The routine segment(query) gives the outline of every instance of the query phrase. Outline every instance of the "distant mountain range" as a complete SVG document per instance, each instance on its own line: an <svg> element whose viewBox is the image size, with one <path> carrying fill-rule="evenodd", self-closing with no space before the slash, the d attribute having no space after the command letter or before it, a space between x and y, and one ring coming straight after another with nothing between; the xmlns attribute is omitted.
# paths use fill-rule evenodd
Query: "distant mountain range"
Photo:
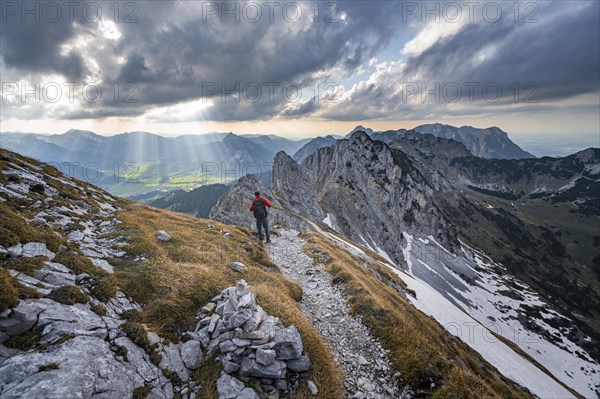
<svg viewBox="0 0 600 399"><path fill-rule="evenodd" d="M296 141L277 136L247 135L242 136L231 133L215 133L204 135L184 135L176 137L165 137L146 132L132 132L109 136L98 135L92 132L72 129L63 134L52 135L29 133L1 133L1 146L54 165L60 170L76 178L88 181L119 195L138 195L161 188L165 190L190 189L209 183L223 183L234 180L247 173L262 175L265 183L270 182L270 171L274 156L278 151L295 152L311 139Z"/></svg>
<svg viewBox="0 0 600 399"><path fill-rule="evenodd" d="M417 126L410 130L403 129L395 130L379 131L375 132L362 126L357 126L350 134L356 131L364 131L374 139L383 141L389 143L393 141L401 135L411 131L419 133L428 134L438 137L452 139L461 143L474 155L482 158L513 159L536 158L534 155L522 149L509 138L507 133L496 127L492 127L481 129L468 126L457 127L436 123Z"/></svg>
<svg viewBox="0 0 600 399"><path fill-rule="evenodd" d="M509 138L507 133L496 127L480 129L469 126L456 127L437 123L418 126L410 130L405 129L378 131L359 125L346 135L346 139L350 138L352 134L358 131L364 132L375 140L379 140L389 144L408 132L427 134L442 138L452 139L463 144L470 154L484 158L509 159L519 159L536 158L534 155L522 149ZM325 137L317 137L308 142L293 155L293 159L300 163L319 149L333 145L337 138L330 135Z"/></svg>
<svg viewBox="0 0 600 399"><path fill-rule="evenodd" d="M248 173L256 174L267 187L271 182L270 170L276 153L282 150L293 157L299 163L321 148L333 145L341 136L330 135L311 139L293 140L274 135L219 133L214 132L203 135L183 135L175 137L166 137L146 132L130 132L109 136L98 135L90 131L72 129L62 134L15 133L11 132L1 133L0 145L4 148L53 164L61 171L79 179L98 185L116 195L138 197L154 191L168 193L173 190L190 190L205 184L231 182ZM434 124L415 127L412 132L427 133L461 142L472 154L485 158L516 159L535 157L520 148L508 138L507 134L498 128L478 129L466 126L458 128L446 125ZM378 132L358 125L350 134L359 130L365 132L373 138L389 143L410 131L403 129Z"/></svg>

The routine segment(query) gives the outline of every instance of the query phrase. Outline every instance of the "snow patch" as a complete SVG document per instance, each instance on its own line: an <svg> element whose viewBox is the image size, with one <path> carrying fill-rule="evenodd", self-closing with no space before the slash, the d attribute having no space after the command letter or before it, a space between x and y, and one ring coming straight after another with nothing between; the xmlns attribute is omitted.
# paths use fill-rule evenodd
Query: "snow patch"
<svg viewBox="0 0 600 399"><path fill-rule="evenodd" d="M327 216L323 219L323 223L332 229L335 230L335 228L331 220L331 217L329 213L327 213Z"/></svg>
<svg viewBox="0 0 600 399"><path fill-rule="evenodd" d="M576 177L568 183L564 185L557 190L558 192L563 191L569 190L575 187L576 183L579 180L580 176Z"/></svg>
<svg viewBox="0 0 600 399"><path fill-rule="evenodd" d="M403 247L402 250L405 260L406 261L409 273L412 273L412 261L410 256L410 252L412 248L413 236L405 232L402 232L403 236L406 240L407 241L407 245L404 249Z"/></svg>

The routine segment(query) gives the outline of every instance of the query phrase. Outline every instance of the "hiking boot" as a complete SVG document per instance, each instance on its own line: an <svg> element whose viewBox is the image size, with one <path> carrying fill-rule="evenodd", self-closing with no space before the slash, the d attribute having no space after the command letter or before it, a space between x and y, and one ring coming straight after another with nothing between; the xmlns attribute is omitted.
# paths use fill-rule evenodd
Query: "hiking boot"
<svg viewBox="0 0 600 399"><path fill-rule="evenodd" d="M266 243L271 243L271 242L270 238L267 238Z"/></svg>

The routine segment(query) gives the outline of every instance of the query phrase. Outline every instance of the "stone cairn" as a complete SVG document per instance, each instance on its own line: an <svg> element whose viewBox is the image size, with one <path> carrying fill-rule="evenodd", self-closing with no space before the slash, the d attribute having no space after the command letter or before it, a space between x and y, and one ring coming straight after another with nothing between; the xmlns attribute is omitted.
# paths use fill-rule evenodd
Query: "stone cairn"
<svg viewBox="0 0 600 399"><path fill-rule="evenodd" d="M278 318L268 315L255 301L256 293L250 291L250 287L244 280L240 280L235 287L229 287L211 300L198 314L198 321L195 331L186 333L193 341L198 341L205 350L208 357L216 353L216 360L222 362L223 370L217 384L220 399L239 398L277 398L281 395L286 397L297 391L303 373L310 369L310 360L303 352L303 344L299 333L295 326L285 327ZM249 382L254 378L260 382L258 394L253 388L244 386L244 382Z"/></svg>

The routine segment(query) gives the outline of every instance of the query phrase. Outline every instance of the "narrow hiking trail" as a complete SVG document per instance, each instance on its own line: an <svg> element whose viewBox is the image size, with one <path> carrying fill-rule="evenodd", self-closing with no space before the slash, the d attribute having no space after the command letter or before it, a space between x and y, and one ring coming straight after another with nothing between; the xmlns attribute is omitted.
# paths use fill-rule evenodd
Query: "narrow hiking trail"
<svg viewBox="0 0 600 399"><path fill-rule="evenodd" d="M398 387L399 375L392 372L386 351L357 317L352 316L343 293L339 287L332 285L332 279L329 273L325 272L323 264L314 264L312 259L304 253L302 247L307 242L300 238L297 231L280 229L277 236L272 236L272 243L266 247L273 262L277 264L285 275L300 284L303 289L303 297L299 304L300 308L328 343L337 363L343 367L345 378L345 385L349 398L364 399L380 399L387 398L402 399L411 397L409 390L403 392Z"/></svg>

